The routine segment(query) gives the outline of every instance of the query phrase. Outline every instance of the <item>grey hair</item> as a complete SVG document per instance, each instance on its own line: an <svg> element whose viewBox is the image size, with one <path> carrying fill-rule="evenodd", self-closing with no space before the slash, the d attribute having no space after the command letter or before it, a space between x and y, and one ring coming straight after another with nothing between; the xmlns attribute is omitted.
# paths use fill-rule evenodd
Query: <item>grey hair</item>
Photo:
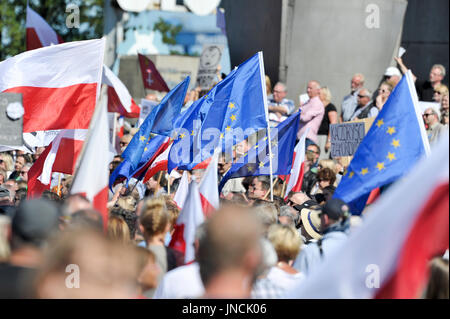
<svg viewBox="0 0 450 319"><path fill-rule="evenodd" d="M277 82L274 87L277 86L281 86L283 90L283 91L287 92L287 86L282 82Z"/></svg>
<svg viewBox="0 0 450 319"><path fill-rule="evenodd" d="M296 221L296 217L292 211L294 209L290 206L286 205L280 207L280 213L279 217L281 217L285 216L291 219L292 223L291 223L295 228Z"/></svg>
<svg viewBox="0 0 450 319"><path fill-rule="evenodd" d="M436 64L432 66L432 69L437 68L440 70L442 76L445 77L446 73L446 71L445 67L441 64Z"/></svg>

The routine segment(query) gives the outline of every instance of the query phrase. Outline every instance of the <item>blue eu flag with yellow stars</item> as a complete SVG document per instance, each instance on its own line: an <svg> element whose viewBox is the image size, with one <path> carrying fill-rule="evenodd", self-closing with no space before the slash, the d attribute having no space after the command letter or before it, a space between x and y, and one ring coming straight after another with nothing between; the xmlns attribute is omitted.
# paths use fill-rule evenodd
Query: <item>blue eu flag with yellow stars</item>
<svg viewBox="0 0 450 319"><path fill-rule="evenodd" d="M215 149L220 146L225 150L238 143L250 135L250 128L253 132L268 127L265 112L265 79L261 52L259 52L232 71L225 79L221 81L194 105L197 111L190 120L185 122L185 124L178 133L170 152L168 165L169 171L176 167L186 170L190 170L198 164L211 157ZM182 154L182 149L188 149L189 153ZM181 147L185 142L187 147Z"/></svg>
<svg viewBox="0 0 450 319"><path fill-rule="evenodd" d="M395 88L379 113L367 134L361 142L346 172L332 197L340 199L349 204L352 214L359 215L364 208L371 191L376 188L392 183L409 171L414 164L425 154L429 154L429 144L425 132L424 124L419 112L417 96L409 70Z"/></svg>
<svg viewBox="0 0 450 319"><path fill-rule="evenodd" d="M267 136L262 139L240 158L230 168L219 183L219 194L226 183L229 179L240 177L251 176L270 175L270 159L269 144L271 148L272 158L272 175L285 175L290 174L297 133L298 131L300 116L300 110L282 122L277 125L277 127L271 129L270 144Z"/></svg>
<svg viewBox="0 0 450 319"><path fill-rule="evenodd" d="M141 125L138 132L136 133L123 153L122 157L129 162L132 169L136 169L141 161L142 155L151 138L150 137L150 133L169 136L171 135L176 120L179 116L186 94L190 79L189 76L180 83L165 96L159 105L155 107L152 111L146 118Z"/></svg>

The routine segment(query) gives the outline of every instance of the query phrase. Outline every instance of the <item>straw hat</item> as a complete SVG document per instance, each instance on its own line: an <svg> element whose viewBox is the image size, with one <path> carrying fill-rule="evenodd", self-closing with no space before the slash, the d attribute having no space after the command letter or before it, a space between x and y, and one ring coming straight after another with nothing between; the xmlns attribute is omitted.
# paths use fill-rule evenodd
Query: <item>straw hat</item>
<svg viewBox="0 0 450 319"><path fill-rule="evenodd" d="M305 230L312 238L317 240L323 237L320 233L321 220L319 214L322 211L318 210L314 210L306 208L305 208L301 210L300 215L302 223L303 226Z"/></svg>

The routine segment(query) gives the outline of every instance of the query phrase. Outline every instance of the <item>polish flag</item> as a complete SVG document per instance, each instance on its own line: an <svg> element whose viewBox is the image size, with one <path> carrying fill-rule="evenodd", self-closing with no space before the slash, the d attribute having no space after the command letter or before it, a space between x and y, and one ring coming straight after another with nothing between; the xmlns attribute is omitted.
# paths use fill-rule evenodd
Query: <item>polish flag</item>
<svg viewBox="0 0 450 319"><path fill-rule="evenodd" d="M154 156L153 155L154 160L149 161L149 164L148 169L143 179L143 183L145 183L153 176L157 173L161 171L167 170L168 158L170 150L170 145L171 145L173 141L169 138L168 137L165 141L155 153L156 157Z"/></svg>
<svg viewBox="0 0 450 319"><path fill-rule="evenodd" d="M391 186L388 192L382 194L377 202L373 204L365 217L363 224L353 231L344 245L330 254L317 269L310 273L308 277L288 294L288 298L420 298L429 278L428 262L435 256L442 256L449 246L449 137L448 132L435 146L428 158L423 158L408 175Z"/></svg>
<svg viewBox="0 0 450 319"><path fill-rule="evenodd" d="M28 173L28 177L27 188L28 186L27 198L37 198L41 196L44 190L50 190L52 172L58 172L73 175L76 162L81 151L85 138L87 134L87 130L82 130L62 130L52 142L44 151L30 169Z"/></svg>
<svg viewBox="0 0 450 319"><path fill-rule="evenodd" d="M202 207L205 217L209 217L214 211L219 209L219 201L218 182L218 178L217 174L218 170L218 153L215 153L212 158L199 186L199 190L200 194Z"/></svg>
<svg viewBox="0 0 450 319"><path fill-rule="evenodd" d="M116 112L128 118L138 118L140 113L140 108L135 102L131 96L128 90L119 78L105 65L103 65L103 70L102 83L108 85L108 112Z"/></svg>
<svg viewBox="0 0 450 319"><path fill-rule="evenodd" d="M22 53L0 63L0 73L2 77L0 83L0 92L22 93L24 110L23 123L23 132L25 133L54 130L71 129L88 129L90 121L95 109L96 99L99 94L102 72L104 48L104 39L92 40L66 43L42 48Z"/></svg>
<svg viewBox="0 0 450 319"><path fill-rule="evenodd" d="M291 191L296 192L300 192L302 185L304 173L304 167L305 155L306 145L305 147L306 136L310 128L308 128L301 137L294 150L293 163L292 170L291 168L291 173L288 177L287 185L285 195L285 199L287 201L288 195Z"/></svg>
<svg viewBox="0 0 450 319"><path fill-rule="evenodd" d="M185 201L187 197L189 185L189 181L188 172L184 171L180 181L180 183L176 192L173 199L179 209L182 209L184 205Z"/></svg>
<svg viewBox="0 0 450 319"><path fill-rule="evenodd" d="M169 92L170 90L162 77L156 68L153 62L144 55L138 54L138 58L140 66L143 82L145 88L150 89L157 91L164 92Z"/></svg>
<svg viewBox="0 0 450 319"><path fill-rule="evenodd" d="M60 36L54 31L42 17L28 6L27 5L26 26L26 50L32 50L48 46L60 44L64 42Z"/></svg>
<svg viewBox="0 0 450 319"><path fill-rule="evenodd" d="M195 258L195 250L194 245L196 228L203 223L205 218L202 212L202 207L199 190L196 182L192 180L189 185L187 197L179 216L174 227L175 229L169 247L170 247L184 254L185 256L184 260L186 264L194 260Z"/></svg>
<svg viewBox="0 0 450 319"><path fill-rule="evenodd" d="M86 140L84 147L84 152L80 156L79 166L75 174L70 192L72 194L81 193L93 203L93 207L101 213L103 217L103 224L106 230L108 215L107 207L108 195L109 169L109 164L112 160L109 145L109 124L107 114L107 104L99 102L99 105L92 119L92 123L90 129L90 134Z"/></svg>

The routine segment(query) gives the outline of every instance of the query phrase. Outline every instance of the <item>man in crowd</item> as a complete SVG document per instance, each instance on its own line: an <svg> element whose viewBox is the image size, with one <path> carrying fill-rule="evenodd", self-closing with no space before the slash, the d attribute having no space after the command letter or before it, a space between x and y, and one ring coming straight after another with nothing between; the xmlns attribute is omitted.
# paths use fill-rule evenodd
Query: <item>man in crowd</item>
<svg viewBox="0 0 450 319"><path fill-rule="evenodd" d="M287 118L287 116L294 112L295 106L293 101L285 98L287 94L287 89L284 83L279 82L274 86L273 95L268 96L268 105L270 126L274 127Z"/></svg>
<svg viewBox="0 0 450 319"><path fill-rule="evenodd" d="M204 298L249 298L256 278L262 255L260 241L260 237L262 233L262 227L255 215L252 212L240 207L225 207L218 211L210 217L206 224L205 237L200 242L198 253L198 261L200 268L200 275L205 288Z"/></svg>
<svg viewBox="0 0 450 319"><path fill-rule="evenodd" d="M313 81L308 82L307 89L307 93L310 99L305 104L300 107L301 111L300 120L299 130L297 134L297 139L300 139L304 132L305 132L308 127L309 129L308 133L306 137L306 146L314 143L317 144L318 140L317 135L325 110L324 106L320 98L320 91L321 87L319 82L313 80Z"/></svg>
<svg viewBox="0 0 450 319"><path fill-rule="evenodd" d="M252 182L249 187L248 192L248 198L251 199L263 199L265 198L267 193L270 189L270 177L261 175L262 176L255 176L252 181Z"/></svg>
<svg viewBox="0 0 450 319"><path fill-rule="evenodd" d="M424 81L422 80L417 80L417 78L413 73L412 76L415 83L419 101L434 102L433 96L435 87L441 84L444 78L445 78L446 70L444 66L440 64L434 64L431 69L429 76L429 80ZM403 62L402 58L395 58L400 67L402 72L405 73L409 70L408 69Z"/></svg>
<svg viewBox="0 0 450 319"><path fill-rule="evenodd" d="M304 171L305 171L301 190L309 196L312 188L315 184L317 182L318 164L319 159L320 155L320 150L319 146L315 144L312 144L306 147L306 160L304 164Z"/></svg>
<svg viewBox="0 0 450 319"><path fill-rule="evenodd" d="M306 275L314 270L331 252L339 247L347 238L347 233L350 227L350 215L348 206L342 200L333 198L326 203L320 214L320 230L324 236L317 241L309 244L300 252L295 261L293 267Z"/></svg>
<svg viewBox="0 0 450 319"><path fill-rule="evenodd" d="M445 132L446 128L445 126L440 123L440 121L439 116L437 112L434 108L431 107L426 109L423 115L424 121L427 126L427 135L430 143L433 143L438 140L440 135Z"/></svg>
<svg viewBox="0 0 450 319"><path fill-rule="evenodd" d="M351 120L361 119L375 117L378 115L379 111L375 104L374 103L373 104L371 99L372 95L370 91L369 90L365 88L361 88L358 94L357 99L357 107L355 111L351 117Z"/></svg>
<svg viewBox="0 0 450 319"><path fill-rule="evenodd" d="M364 85L364 77L362 74L358 73L352 77L351 84L351 93L344 97L342 104L341 122L346 122L351 120L351 117L354 113L358 103L357 98L359 91Z"/></svg>

